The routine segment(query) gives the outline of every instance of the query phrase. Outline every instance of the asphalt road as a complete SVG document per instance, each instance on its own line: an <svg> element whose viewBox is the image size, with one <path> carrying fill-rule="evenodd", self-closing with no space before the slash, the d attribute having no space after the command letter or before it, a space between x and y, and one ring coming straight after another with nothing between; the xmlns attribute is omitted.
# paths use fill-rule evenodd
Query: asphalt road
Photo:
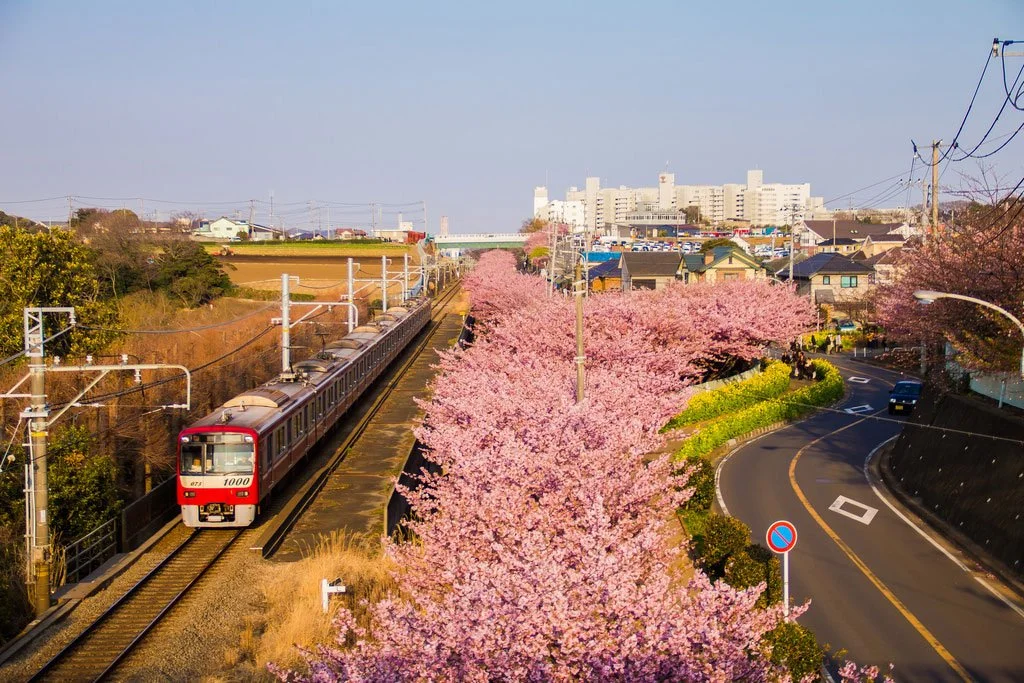
<svg viewBox="0 0 1024 683"><path fill-rule="evenodd" d="M880 483L866 473L865 462L880 444L900 433L901 424L887 415L888 391L901 375L843 357L832 357L847 380L847 395L839 411L825 411L748 443L725 459L719 469L719 496L728 513L750 525L755 542L765 543L764 535L771 522L785 518L795 524L799 538L790 558L790 592L792 605L811 600L811 606L799 621L812 629L820 642L848 651L847 657L860 664L893 665L892 674L899 681L1024 681L1024 611L987 587L998 583L941 539L929 540L935 533L902 517L901 507Z"/></svg>

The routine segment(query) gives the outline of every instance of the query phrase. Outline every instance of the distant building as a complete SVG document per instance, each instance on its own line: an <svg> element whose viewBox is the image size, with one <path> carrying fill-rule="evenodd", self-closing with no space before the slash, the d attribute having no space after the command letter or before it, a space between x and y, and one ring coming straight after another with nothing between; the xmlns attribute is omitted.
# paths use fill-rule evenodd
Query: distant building
<svg viewBox="0 0 1024 683"><path fill-rule="evenodd" d="M582 212L582 225L592 230L605 232L627 224L631 216L644 215L669 216L671 224L684 216L687 207L695 207L700 221L716 224L729 220L745 221L752 225L790 225L794 218L817 216L825 211L822 197L810 197L810 183L790 184L764 183L762 170L747 171L746 184L704 185L676 185L674 173L659 173L657 187L634 188L623 186L616 188L602 188L598 177L587 177L583 190L572 186L565 195L564 205L579 201ZM536 187L533 194L534 216L546 217L545 212L566 212L565 208L548 208L555 202L549 199L547 187ZM573 220L559 220L575 225L577 206L571 208Z"/></svg>
<svg viewBox="0 0 1024 683"><path fill-rule="evenodd" d="M797 283L797 294L810 296L812 301L817 304L839 304L860 299L875 287L874 268L863 260L854 260L837 253L820 252L795 264L793 268L793 280ZM789 270L784 266L775 273L779 279L788 279Z"/></svg>
<svg viewBox="0 0 1024 683"><path fill-rule="evenodd" d="M919 235L920 230L905 223L889 223L875 224L849 220L802 220L797 223L793 231L800 250L812 254L822 250L822 246L832 246L832 238L836 240L837 246L850 244L844 240L851 240L854 244L854 248L850 249L851 253L861 248L869 237L879 251L898 246L908 238ZM834 247L826 251L838 251Z"/></svg>
<svg viewBox="0 0 1024 683"><path fill-rule="evenodd" d="M193 237L218 241L239 239L243 233L247 239L254 241L264 241L284 238L285 236L282 231L243 220L236 220L225 217L221 217L212 221L200 221L198 228L192 232Z"/></svg>

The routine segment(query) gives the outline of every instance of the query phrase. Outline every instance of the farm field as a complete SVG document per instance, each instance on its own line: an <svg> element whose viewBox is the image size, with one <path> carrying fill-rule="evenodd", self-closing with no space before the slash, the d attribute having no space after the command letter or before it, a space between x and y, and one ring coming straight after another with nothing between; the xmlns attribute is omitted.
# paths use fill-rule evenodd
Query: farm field
<svg viewBox="0 0 1024 683"><path fill-rule="evenodd" d="M407 253L413 258L418 253L414 245L390 243L368 243L348 241L270 241L260 242L205 243L204 246L209 253L218 254L226 247L235 255L258 256L288 256L311 257L327 256L333 258L385 256L392 257Z"/></svg>
<svg viewBox="0 0 1024 683"><path fill-rule="evenodd" d="M280 291L280 278L283 273L299 277L299 282L291 285L293 292L313 295L320 300L337 300L347 293L347 256L334 254L306 255L299 256L283 254L262 256L235 253L234 255L218 257L233 283L241 287L273 291ZM381 256L369 256L365 254L353 257L357 298L369 299L380 298ZM402 286L395 279L400 278L403 270L402 252L388 255L389 299L400 296ZM417 265L410 253L410 270ZM410 272L410 286L418 279Z"/></svg>

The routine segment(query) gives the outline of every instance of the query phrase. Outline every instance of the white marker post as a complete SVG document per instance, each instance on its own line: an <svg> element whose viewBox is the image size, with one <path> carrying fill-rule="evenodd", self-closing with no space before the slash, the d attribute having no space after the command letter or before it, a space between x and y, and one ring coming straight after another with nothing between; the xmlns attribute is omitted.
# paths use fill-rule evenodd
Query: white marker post
<svg viewBox="0 0 1024 683"><path fill-rule="evenodd" d="M789 611L789 553L795 545L797 540L797 533L794 525L788 521L780 520L770 525L766 534L766 542L771 550L782 555L783 577L783 598L784 614L788 619Z"/></svg>

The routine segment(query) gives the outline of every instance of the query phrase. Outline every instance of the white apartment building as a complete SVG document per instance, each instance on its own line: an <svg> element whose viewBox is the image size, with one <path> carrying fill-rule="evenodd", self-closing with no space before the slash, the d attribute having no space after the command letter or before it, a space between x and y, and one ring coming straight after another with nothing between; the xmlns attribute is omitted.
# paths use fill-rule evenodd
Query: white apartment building
<svg viewBox="0 0 1024 683"><path fill-rule="evenodd" d="M534 216L553 223L563 223L575 228L582 229L586 225L585 214L585 205L583 201L575 200L564 201L555 200L549 202L535 212Z"/></svg>
<svg viewBox="0 0 1024 683"><path fill-rule="evenodd" d="M674 173L663 172L659 174L657 187L632 188L624 186L616 188L601 188L599 177L588 177L582 190L574 186L568 190L564 204L580 201L583 211L582 226L596 230L627 222L627 216L638 211L681 212L690 206L698 207L701 218L716 223L728 220L747 220L753 225L789 225L794 217L798 220L824 211L823 198L810 196L810 184L764 183L762 170L749 170L744 184L731 183L722 185L676 185ZM547 201L547 187L536 187L534 193L534 216L547 214L576 216L576 208L560 207L544 209L554 203Z"/></svg>

